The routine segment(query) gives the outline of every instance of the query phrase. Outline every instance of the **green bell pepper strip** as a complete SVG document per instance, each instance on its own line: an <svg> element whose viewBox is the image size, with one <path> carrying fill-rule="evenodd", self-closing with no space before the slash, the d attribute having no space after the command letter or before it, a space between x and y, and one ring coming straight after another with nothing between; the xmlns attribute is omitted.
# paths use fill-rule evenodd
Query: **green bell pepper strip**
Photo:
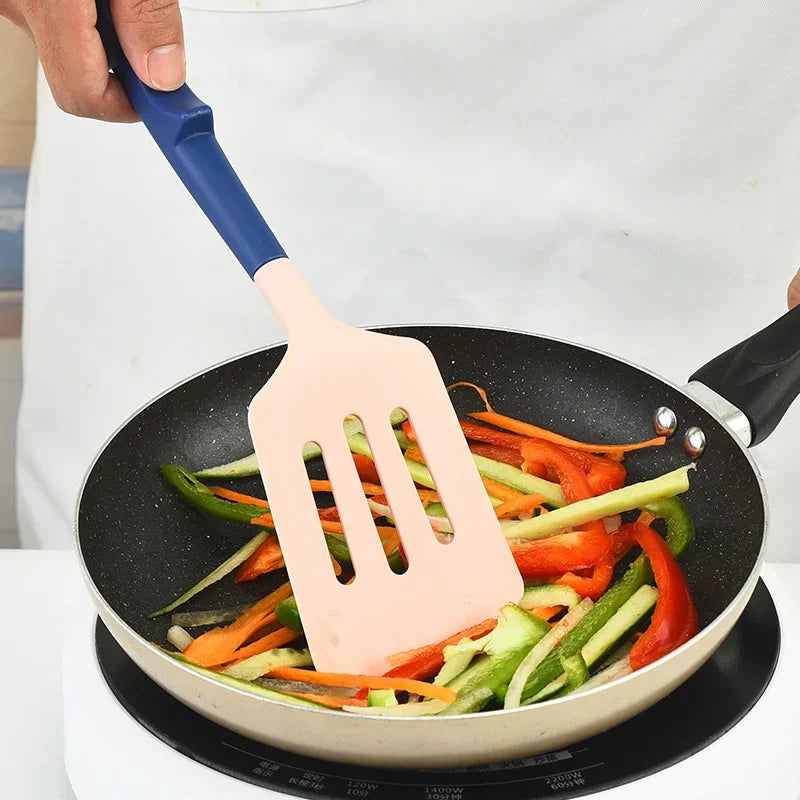
<svg viewBox="0 0 800 800"><path fill-rule="evenodd" d="M578 653L589 640L639 588L653 579L649 562L644 554L640 554L630 565L622 577L605 592L590 611L572 631L564 637L558 648L549 655L527 680L522 695L523 701L535 695L562 673L561 658L567 659ZM694 538L695 530L690 514L682 501L674 497L650 504L644 508L658 518L663 519L666 525L666 541L674 555L679 558Z"/></svg>
<svg viewBox="0 0 800 800"><path fill-rule="evenodd" d="M304 632L295 597L293 596L279 602L276 607L275 611L276 619L282 626L301 634Z"/></svg>
<svg viewBox="0 0 800 800"><path fill-rule="evenodd" d="M262 516L266 513L266 509L259 506L233 502L216 496L209 488L181 466L177 464L166 464L161 467L162 475L186 503L202 513L225 520L242 523L250 523L253 518Z"/></svg>
<svg viewBox="0 0 800 800"><path fill-rule="evenodd" d="M224 520L249 524L253 519L264 515L266 511L264 507L234 502L216 496L209 488L181 466L177 464L168 464L160 467L164 477L186 503L202 513ZM351 564L351 558L344 537L326 533L325 537L329 551L340 564ZM397 573L405 572L405 565L399 551L394 551L388 558L391 569ZM274 529L263 526L270 531Z"/></svg>
<svg viewBox="0 0 800 800"><path fill-rule="evenodd" d="M566 684L563 693L566 694L570 693L589 680L589 670L580 652L568 658L561 658L561 666L563 671L566 676Z"/></svg>

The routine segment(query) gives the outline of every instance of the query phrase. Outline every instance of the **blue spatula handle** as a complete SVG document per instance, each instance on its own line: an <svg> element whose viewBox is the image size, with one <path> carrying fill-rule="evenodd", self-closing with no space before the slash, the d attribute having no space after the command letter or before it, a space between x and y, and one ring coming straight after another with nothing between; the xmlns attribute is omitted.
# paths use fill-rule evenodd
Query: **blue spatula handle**
<svg viewBox="0 0 800 800"><path fill-rule="evenodd" d="M124 55L112 21L109 0L96 0L98 30L108 57L109 65L122 85L133 107L181 180L250 276L266 263L286 255L284 251L258 210L227 159L215 137L212 109L197 98L186 84L176 91L162 92L153 90L139 80Z"/></svg>

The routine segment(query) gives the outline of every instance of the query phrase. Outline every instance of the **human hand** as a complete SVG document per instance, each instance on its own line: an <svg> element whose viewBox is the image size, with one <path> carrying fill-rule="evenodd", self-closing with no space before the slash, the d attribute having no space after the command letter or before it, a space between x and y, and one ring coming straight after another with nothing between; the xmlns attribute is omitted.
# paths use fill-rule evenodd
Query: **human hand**
<svg viewBox="0 0 800 800"><path fill-rule="evenodd" d="M0 16L6 17L25 31L35 42L44 73L56 103L63 110L74 115L118 122L132 122L138 119L118 81L109 73L107 58L95 26L97 19L95 0L0 0ZM141 80L154 89L171 90L179 88L185 82L185 56L181 16L177 0L111 0L112 15L121 45L133 69Z"/></svg>
<svg viewBox="0 0 800 800"><path fill-rule="evenodd" d="M800 268L790 283L787 293L788 306L790 310L800 305Z"/></svg>

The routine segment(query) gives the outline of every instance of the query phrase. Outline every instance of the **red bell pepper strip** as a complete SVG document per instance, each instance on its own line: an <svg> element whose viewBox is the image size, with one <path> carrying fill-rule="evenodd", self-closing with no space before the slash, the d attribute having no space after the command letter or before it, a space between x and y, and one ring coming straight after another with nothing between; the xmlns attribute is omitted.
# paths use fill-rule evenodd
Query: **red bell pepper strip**
<svg viewBox="0 0 800 800"><path fill-rule="evenodd" d="M523 459L519 448L513 449L491 444L469 442L470 451L474 454L499 462L508 464L517 468L521 468L523 463Z"/></svg>
<svg viewBox="0 0 800 800"><path fill-rule="evenodd" d="M380 478L373 462L370 458L359 454L353 454L352 457L358 473L359 477L362 482L380 485L381 483Z"/></svg>
<svg viewBox="0 0 800 800"><path fill-rule="evenodd" d="M588 597L596 602L609 586L613 574L614 564L614 555L612 547L594 567L590 576L581 576L571 572L567 572L555 582L571 587L583 597Z"/></svg>
<svg viewBox="0 0 800 800"><path fill-rule="evenodd" d="M527 579L541 579L595 566L611 550L613 537L603 531L583 531L560 534L544 539L510 545L511 552L523 577Z"/></svg>
<svg viewBox="0 0 800 800"><path fill-rule="evenodd" d="M477 639L490 633L497 626L497 619L488 619L476 625L458 633L439 643L422 647L393 657L392 660L401 656L404 660L385 674L386 678L404 678L416 680L427 680L433 677L440 671L444 664L443 649L448 646L457 645L463 638ZM358 698L366 697L368 692L365 690L354 695Z"/></svg>
<svg viewBox="0 0 800 800"><path fill-rule="evenodd" d="M234 582L238 583L253 580L263 574L283 568L285 564L277 536L270 536L244 561L235 573Z"/></svg>
<svg viewBox="0 0 800 800"><path fill-rule="evenodd" d="M530 439L521 446L521 453L527 462L541 462L554 471L563 491L567 504L593 497L593 492L581 466L567 453L557 446L545 441ZM607 533L601 520L596 520L583 526L584 530Z"/></svg>
<svg viewBox="0 0 800 800"><path fill-rule="evenodd" d="M598 456L563 445L555 445L578 463L587 475L588 481L594 496L620 488L624 485L626 477L625 467L619 462L607 457ZM520 450L531 438L501 431L467 420L460 420L462 430L467 438L473 441L494 445L512 450ZM546 476L541 471L541 465L536 462L528 461L528 471L541 477ZM501 461L505 460L486 453L486 457ZM504 461L519 467L519 463ZM484 455L473 449L475 453Z"/></svg>
<svg viewBox="0 0 800 800"><path fill-rule="evenodd" d="M587 480L592 491L595 496L624 487L627 471L623 464L603 456L598 456L569 448L563 447L561 449L565 452L577 463L581 466L587 476Z"/></svg>
<svg viewBox="0 0 800 800"><path fill-rule="evenodd" d="M474 441L495 445L511 449L519 450L524 442L526 441L526 437L491 428L468 420L460 419L459 421L463 432L467 439Z"/></svg>
<svg viewBox="0 0 800 800"><path fill-rule="evenodd" d="M637 670L657 660L691 639L698 631L697 614L685 576L667 544L652 528L632 522L634 537L649 559L658 592L658 597L650 625L633 646L630 653L630 662L633 670Z"/></svg>
<svg viewBox="0 0 800 800"><path fill-rule="evenodd" d="M613 541L611 549L594 567L591 575L578 575L570 571L562 576L555 582L570 586L574 589L583 597L589 597L593 600L597 601L607 589L611 581L615 564L619 562L636 543L633 533L634 525L628 524L622 526L612 535Z"/></svg>

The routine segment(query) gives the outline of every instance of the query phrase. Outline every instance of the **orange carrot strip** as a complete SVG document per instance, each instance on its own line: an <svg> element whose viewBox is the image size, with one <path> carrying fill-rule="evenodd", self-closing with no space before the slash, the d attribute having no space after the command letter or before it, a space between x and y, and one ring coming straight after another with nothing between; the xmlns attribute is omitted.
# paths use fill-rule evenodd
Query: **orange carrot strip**
<svg viewBox="0 0 800 800"><path fill-rule="evenodd" d="M291 585L287 582L272 593L256 603L229 626L214 628L195 639L184 652L185 657L200 666L210 667L229 662L239 647L264 626L266 620L274 611L279 602L292 595Z"/></svg>
<svg viewBox="0 0 800 800"><path fill-rule="evenodd" d="M419 447L413 446L406 449L405 453L405 457L413 461L424 464L424 458Z"/></svg>
<svg viewBox="0 0 800 800"><path fill-rule="evenodd" d="M388 528L389 534L385 537L381 535L383 551L388 556L398 548L400 544L399 536L396 529L392 528Z"/></svg>
<svg viewBox="0 0 800 800"><path fill-rule="evenodd" d="M507 501L513 500L524 495L524 493L488 478L481 476L484 486L489 494L502 500Z"/></svg>
<svg viewBox="0 0 800 800"><path fill-rule="evenodd" d="M330 493L333 491L332 484L329 480L309 480L310 485L312 492L323 492ZM382 487L376 483L362 482L362 488L366 495L371 495L382 494L384 491Z"/></svg>
<svg viewBox="0 0 800 800"><path fill-rule="evenodd" d="M558 606L544 607L533 609L530 613L546 621L548 621L564 608L559 604Z"/></svg>
<svg viewBox="0 0 800 800"><path fill-rule="evenodd" d="M218 486L208 486L209 490L215 495L234 502L269 508L268 500L244 494Z"/></svg>
<svg viewBox="0 0 800 800"><path fill-rule="evenodd" d="M301 681L318 685L350 688L383 689L389 689L403 691L452 703L455 699L455 693L450 689L420 681L410 679L360 675L325 673L305 669L288 667L274 670L268 675L277 679Z"/></svg>
<svg viewBox="0 0 800 800"><path fill-rule="evenodd" d="M343 534L344 530L341 523L328 520L321 519L320 523L323 531L330 533ZM271 514L268 513L261 516L253 518L250 522L255 525L275 528L274 520Z"/></svg>
<svg viewBox="0 0 800 800"><path fill-rule="evenodd" d="M531 495L524 495L504 502L500 505L495 507L495 512L498 519L502 519L518 515L521 511L530 511L542 505L545 501L544 496L536 494Z"/></svg>
<svg viewBox="0 0 800 800"><path fill-rule="evenodd" d="M300 634L287 628L280 628L262 637L248 645L240 648L234 654L234 659L226 666L230 666L233 663L237 663L245 659L286 645L300 637Z"/></svg>
<svg viewBox="0 0 800 800"><path fill-rule="evenodd" d="M329 554L335 574L338 578L342 573L342 568L340 564L332 554Z"/></svg>
<svg viewBox="0 0 800 800"><path fill-rule="evenodd" d="M636 443L622 444L604 444L580 442L528 423L490 411L474 412L470 416L498 427L507 430L529 437L541 439L577 450L593 453L621 453L663 445L666 441L666 437L657 437L653 439Z"/></svg>
<svg viewBox="0 0 800 800"><path fill-rule="evenodd" d="M474 389L478 393L485 405L487 411L492 412L493 410L488 400L487 394L485 390L475 384L468 382L457 382L447 387L448 392L457 387L466 387Z"/></svg>
<svg viewBox="0 0 800 800"><path fill-rule="evenodd" d="M320 695L300 692L282 691L282 693L310 701L329 708L338 709L344 706L367 706L367 700L354 697L330 695Z"/></svg>

